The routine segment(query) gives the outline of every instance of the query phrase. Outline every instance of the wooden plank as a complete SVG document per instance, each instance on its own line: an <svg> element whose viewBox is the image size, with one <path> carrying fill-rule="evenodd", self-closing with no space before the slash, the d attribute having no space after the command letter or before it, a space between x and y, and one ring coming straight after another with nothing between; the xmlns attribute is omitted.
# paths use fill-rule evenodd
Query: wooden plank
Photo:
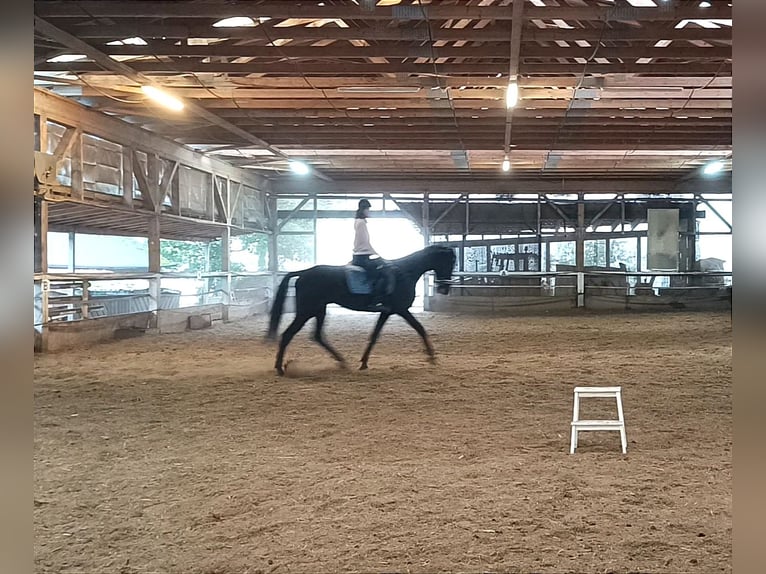
<svg viewBox="0 0 766 574"><path fill-rule="evenodd" d="M377 6L372 10L346 5L319 6L318 3L266 2L258 5L258 16L273 18L380 20L438 20L457 19L480 20L512 20L512 13L507 6L448 5L443 4L416 6ZM58 1L38 0L35 4L35 14L41 17L70 18L150 18L219 19L236 16L253 17L252 8L247 4L224 4L209 2L195 2L193 11L184 3L161 1L134 0L128 3L89 1L78 2L76 9ZM659 21L664 22L698 18L731 19L732 9L724 2L718 2L702 11L698 6L690 5L678 6L661 4L656 7L634 7L627 4L621 4L611 7L590 6L572 7L563 6L551 7L529 6L524 13L525 20L559 18L565 20Z"/></svg>
<svg viewBox="0 0 766 574"><path fill-rule="evenodd" d="M227 45L176 45L168 43L162 43L150 46L114 46L109 48L110 55L129 56L171 56L193 58L266 58L271 60L282 58L300 58L314 60L324 58L340 59L347 58L496 58L507 57L507 43L495 43L478 46L442 46L403 44L397 41L362 47L344 43L323 46L294 46L288 45L276 47L256 46L251 44ZM611 59L628 59L651 58L699 60L727 59L732 57L732 46L713 47L683 46L677 43L664 48L642 46L636 47L600 47L596 57ZM516 54L511 53L511 59L544 58L590 58L594 52L594 47L558 46L545 47L534 44L525 46L523 53L519 54L521 43L520 38L515 40ZM516 74L514 69L509 75Z"/></svg>
<svg viewBox="0 0 766 574"><path fill-rule="evenodd" d="M392 87L410 86L431 88L434 80L428 78L410 77L405 79L394 77L376 77L344 76L330 77L320 76L311 78L309 87L306 79L299 77L264 77L254 78L238 77L206 79L206 85L211 89L227 89L233 85L241 88L258 89L313 89L331 89L341 87ZM607 88L624 87L639 88L643 87L664 88L680 87L699 88L729 88L733 85L731 76L711 78L707 77L641 76L626 74L614 74L601 78L590 79L584 86ZM572 88L580 84L580 78L569 76L550 76L546 77L519 77L519 85L523 88L544 87ZM487 86L502 87L505 82L494 77L467 75L443 78L443 85L449 87L472 86ZM124 77L112 74L98 74L87 78L89 84L106 89L126 83ZM197 81L181 76L173 76L165 79L166 86L176 88L196 88L201 94L203 90Z"/></svg>
<svg viewBox="0 0 766 574"><path fill-rule="evenodd" d="M432 37L434 41L457 41L510 42L510 30L507 24L495 24L480 28L469 26L460 29L432 27L431 37L425 27L407 28L378 25L344 28L333 26L310 27L302 26L275 26L262 23L254 28L212 28L208 25L178 23L170 21L162 24L116 20L113 24L102 21L97 24L77 26L76 34L83 39L106 39L135 37L163 39L184 39L196 37L239 39L252 40L263 39L350 40L427 42ZM732 27L710 28L693 28L689 26L680 29L654 26L621 26L613 24L605 30L596 27L565 29L541 29L536 26L523 26L522 42L550 42L561 40L574 43L578 40L593 41L597 40L646 41L655 41L661 38L677 41L699 40L712 41L730 40L732 36Z"/></svg>
<svg viewBox="0 0 766 574"><path fill-rule="evenodd" d="M171 183L176 176L180 162L176 161L172 163L170 170L165 170L162 176L159 186L157 204L162 205L168 193ZM173 200L171 196L171 205Z"/></svg>
<svg viewBox="0 0 766 574"><path fill-rule="evenodd" d="M139 73L179 74L183 73L216 74L237 73L241 74L328 75L371 74L433 74L433 63L300 63L298 70L295 63L288 60L274 63L249 62L245 63L184 61L175 59L168 62L146 61L131 62L133 68ZM644 64L627 62L607 64L593 63L588 64L588 74L646 74L692 76L716 75L732 76L731 62L717 63L677 63L655 62ZM507 62L479 63L464 61L438 64L439 74L482 74L491 75L507 73ZM583 63L541 63L521 62L519 71L521 75L560 74L579 75L582 71ZM100 72L103 68L98 64L84 61L61 63L46 63L36 67L37 71L53 71Z"/></svg>
<svg viewBox="0 0 766 574"><path fill-rule="evenodd" d="M133 180L133 164L134 150L129 147L123 146L122 151L122 161L121 182L121 186L123 201L126 206L133 207L133 189L134 185Z"/></svg>
<svg viewBox="0 0 766 574"><path fill-rule="evenodd" d="M70 156L71 166L71 193L76 198L82 198L84 189L83 184L83 160L82 131L78 129L72 139Z"/></svg>
<svg viewBox="0 0 766 574"><path fill-rule="evenodd" d="M312 186L312 193L322 194L345 193L381 193L385 194L414 193L469 193L473 195L520 193L565 194L580 193L606 193L647 194L651 195L669 193L731 193L731 173L715 179L690 179L680 183L666 178L635 178L631 179L609 178L593 178L523 177L482 180L480 187L473 179L448 178L399 179L363 178L318 182ZM281 178L272 182L272 190L276 195L305 193L305 184L292 178Z"/></svg>
<svg viewBox="0 0 766 574"><path fill-rule="evenodd" d="M144 170L137 154L136 150L132 150L133 158L133 171L136 177L142 201L145 207L150 210L155 211L156 207L154 201L152 190L147 174Z"/></svg>
<svg viewBox="0 0 766 574"><path fill-rule="evenodd" d="M82 134L76 127L67 127L64 133L58 143L53 153L53 160L57 163L62 161L76 139L81 138ZM47 143L47 134L48 132L46 124L46 145Z"/></svg>
<svg viewBox="0 0 766 574"><path fill-rule="evenodd" d="M226 204L223 197L222 182L220 177L213 176L213 196L215 204L215 209L218 216L228 223L229 220L229 215ZM228 181L227 183L227 189L228 187Z"/></svg>

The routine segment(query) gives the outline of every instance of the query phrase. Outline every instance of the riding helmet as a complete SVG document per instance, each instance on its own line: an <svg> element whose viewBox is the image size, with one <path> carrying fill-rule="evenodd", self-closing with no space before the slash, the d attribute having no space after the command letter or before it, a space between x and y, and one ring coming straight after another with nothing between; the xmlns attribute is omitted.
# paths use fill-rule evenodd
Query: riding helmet
<svg viewBox="0 0 766 574"><path fill-rule="evenodd" d="M359 210L367 208L371 208L371 203L366 199L361 199L358 204L358 208Z"/></svg>

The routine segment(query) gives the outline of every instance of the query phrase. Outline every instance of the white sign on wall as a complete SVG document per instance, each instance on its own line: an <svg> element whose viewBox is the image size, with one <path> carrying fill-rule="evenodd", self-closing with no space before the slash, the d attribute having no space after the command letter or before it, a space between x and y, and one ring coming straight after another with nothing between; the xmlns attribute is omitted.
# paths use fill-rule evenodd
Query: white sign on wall
<svg viewBox="0 0 766 574"><path fill-rule="evenodd" d="M647 256L647 266L649 270L668 271L677 271L679 267L679 209L648 209Z"/></svg>

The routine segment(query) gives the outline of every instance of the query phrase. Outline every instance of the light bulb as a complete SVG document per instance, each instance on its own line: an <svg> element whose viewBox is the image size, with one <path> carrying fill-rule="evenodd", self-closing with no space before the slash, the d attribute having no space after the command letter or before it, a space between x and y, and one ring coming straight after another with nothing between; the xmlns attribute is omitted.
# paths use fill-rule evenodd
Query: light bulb
<svg viewBox="0 0 766 574"><path fill-rule="evenodd" d="M517 104L519 95L518 84L515 82L510 82L508 85L506 95L506 104L507 108L513 108Z"/></svg>
<svg viewBox="0 0 766 574"><path fill-rule="evenodd" d="M164 106L175 111L179 111L183 109L184 105L182 101L151 85L145 85L140 88L149 97Z"/></svg>

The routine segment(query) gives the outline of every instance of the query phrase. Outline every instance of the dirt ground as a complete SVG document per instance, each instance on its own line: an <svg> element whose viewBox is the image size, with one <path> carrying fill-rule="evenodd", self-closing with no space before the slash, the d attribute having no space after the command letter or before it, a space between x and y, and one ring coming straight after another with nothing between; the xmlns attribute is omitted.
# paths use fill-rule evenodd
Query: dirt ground
<svg viewBox="0 0 766 574"><path fill-rule="evenodd" d="M303 330L288 351L288 377L279 378L272 372L274 349L261 341L265 323L258 318L180 335L148 336L35 358L35 562L39 573L178 573L189 574L334 572L731 572L731 487L732 483L731 328L729 314L586 315L565 317L473 318L420 313L438 354L437 366L426 363L418 336L398 317L388 322L366 372L339 370ZM568 454L573 391L575 385L622 385L629 454L619 454L619 433L584 433L576 455ZM328 315L327 337L353 363L360 357L375 320L374 314ZM595 399L583 405L583 416L613 416L612 401Z"/></svg>

